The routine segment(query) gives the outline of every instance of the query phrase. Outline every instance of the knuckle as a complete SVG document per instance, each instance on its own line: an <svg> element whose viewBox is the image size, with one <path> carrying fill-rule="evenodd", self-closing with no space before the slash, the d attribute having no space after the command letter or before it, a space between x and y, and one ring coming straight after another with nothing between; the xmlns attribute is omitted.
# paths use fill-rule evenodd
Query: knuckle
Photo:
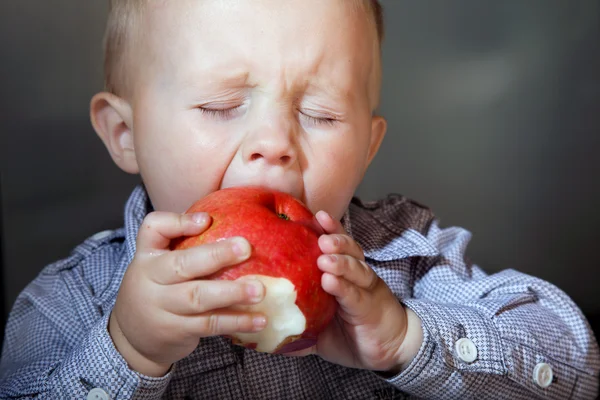
<svg viewBox="0 0 600 400"><path fill-rule="evenodd" d="M244 318L240 315L235 315L234 318L234 324L233 324L235 331L238 331L243 329L245 324L244 323Z"/></svg>
<svg viewBox="0 0 600 400"><path fill-rule="evenodd" d="M323 255L323 262L326 262L328 272L332 273L335 275L340 275L343 270L342 265L343 261L342 260L345 256L337 254L331 255Z"/></svg>
<svg viewBox="0 0 600 400"><path fill-rule="evenodd" d="M180 214L175 218L175 222L176 224L178 229L180 229L180 230L184 228L186 224L187 214Z"/></svg>
<svg viewBox="0 0 600 400"><path fill-rule="evenodd" d="M219 265L225 264L230 258L231 248L230 244L225 241L217 243L216 245L210 247L210 257L213 261Z"/></svg>
<svg viewBox="0 0 600 400"><path fill-rule="evenodd" d="M204 301L203 301L206 292L204 288L201 284L196 284L190 293L190 297L189 300L193 308L197 309L201 308Z"/></svg>
<svg viewBox="0 0 600 400"><path fill-rule="evenodd" d="M182 214L177 214L174 219L178 229L183 232L187 230L190 225L193 225L193 222L192 215L188 213L180 213Z"/></svg>
<svg viewBox="0 0 600 400"><path fill-rule="evenodd" d="M336 257L336 261L337 260L334 264L336 272L341 274L342 273L346 270L348 269L349 263L349 257L345 255L341 255Z"/></svg>
<svg viewBox="0 0 600 400"><path fill-rule="evenodd" d="M369 283L368 284L367 290L372 291L376 289L380 282L380 278L369 268L367 267L368 269L366 270L367 278Z"/></svg>
<svg viewBox="0 0 600 400"><path fill-rule="evenodd" d="M183 279L188 279L188 275L187 272L189 264L189 256L187 252L183 251L176 251L173 262L173 271L176 277Z"/></svg>
<svg viewBox="0 0 600 400"><path fill-rule="evenodd" d="M370 267L366 262L362 260L358 260L358 264L360 265L361 282L364 282L360 285L364 288L369 291L373 290L376 286L379 278L377 275Z"/></svg>
<svg viewBox="0 0 600 400"><path fill-rule="evenodd" d="M216 335L219 333L220 323L220 319L218 315L213 313L211 313L205 320L205 331L211 335Z"/></svg>

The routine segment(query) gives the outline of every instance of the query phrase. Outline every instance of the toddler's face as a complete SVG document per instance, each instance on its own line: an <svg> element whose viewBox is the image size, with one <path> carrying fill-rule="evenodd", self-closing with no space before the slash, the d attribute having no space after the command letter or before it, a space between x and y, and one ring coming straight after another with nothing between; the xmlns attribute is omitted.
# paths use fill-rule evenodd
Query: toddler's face
<svg viewBox="0 0 600 400"><path fill-rule="evenodd" d="M375 31L362 11L356 10L348 0L179 0L154 3L147 12L143 32L142 57L137 64L134 94L131 99L133 136L136 162L156 210L183 212L197 199L220 188L244 185L260 185L288 192L305 202L313 212L323 209L338 219L342 216L385 132L385 120L372 117L372 110L377 101L376 74L379 50Z"/></svg>

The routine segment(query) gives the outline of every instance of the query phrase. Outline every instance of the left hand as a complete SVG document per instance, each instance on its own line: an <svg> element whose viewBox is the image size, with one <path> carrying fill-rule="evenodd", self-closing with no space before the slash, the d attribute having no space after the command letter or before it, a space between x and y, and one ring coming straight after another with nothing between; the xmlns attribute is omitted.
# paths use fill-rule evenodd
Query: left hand
<svg viewBox="0 0 600 400"><path fill-rule="evenodd" d="M298 356L310 354L317 354L326 360L343 366L381 371L399 371L403 362L402 358L403 342L406 336L408 325L407 311L383 280L366 264L364 254L360 246L347 234L339 221L335 220L324 211L320 211L315 216L326 233L319 238L319 246L323 253L318 260L318 266L323 272L321 284L324 290L335 297L339 305L336 315L327 328L320 334L316 345L311 348L288 354Z"/></svg>

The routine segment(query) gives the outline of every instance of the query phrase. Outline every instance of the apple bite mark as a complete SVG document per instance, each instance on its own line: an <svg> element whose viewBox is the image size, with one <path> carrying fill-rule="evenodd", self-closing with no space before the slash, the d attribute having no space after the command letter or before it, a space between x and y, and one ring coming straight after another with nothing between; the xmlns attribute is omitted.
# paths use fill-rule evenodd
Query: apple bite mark
<svg viewBox="0 0 600 400"><path fill-rule="evenodd" d="M301 335L306 330L306 318L296 303L297 293L292 282L287 279L254 275L241 278L243 279L254 278L260 280L265 287L265 297L260 303L253 305L242 305L234 307L235 310L261 312L267 317L267 326L259 332L253 333L237 333L232 336L240 343L255 343L257 351L270 353L275 352L292 339Z"/></svg>

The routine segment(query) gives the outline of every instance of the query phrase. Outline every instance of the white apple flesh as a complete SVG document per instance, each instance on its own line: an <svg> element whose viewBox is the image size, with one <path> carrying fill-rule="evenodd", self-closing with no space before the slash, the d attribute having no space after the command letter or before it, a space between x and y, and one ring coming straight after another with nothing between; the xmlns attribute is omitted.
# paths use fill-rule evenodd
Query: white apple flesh
<svg viewBox="0 0 600 400"><path fill-rule="evenodd" d="M240 280L256 279L263 283L265 290L265 296L261 302L253 305L241 305L233 307L233 310L258 312L263 313L267 319L267 325L263 330L253 333L237 333L232 336L240 342L246 344L256 343L256 351L271 353L275 351L288 341L288 338L294 338L299 336L306 330L306 319L303 313L296 304L297 293L294 285L290 280L283 278L277 278L261 275L250 275L240 278Z"/></svg>

